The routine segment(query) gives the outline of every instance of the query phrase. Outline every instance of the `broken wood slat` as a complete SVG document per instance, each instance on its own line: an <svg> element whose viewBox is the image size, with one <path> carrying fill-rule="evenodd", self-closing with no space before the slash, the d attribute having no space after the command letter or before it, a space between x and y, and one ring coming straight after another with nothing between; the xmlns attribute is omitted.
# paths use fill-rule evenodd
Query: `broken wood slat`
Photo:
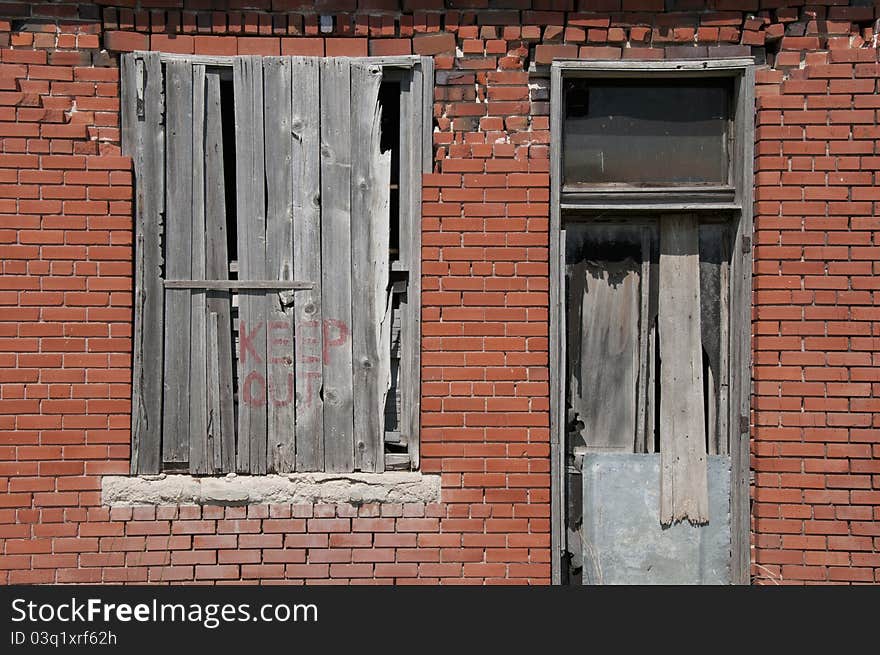
<svg viewBox="0 0 880 655"><path fill-rule="evenodd" d="M355 447L355 470L377 472L384 471L384 407L390 383L391 296L389 286L389 254L390 220L389 214L390 152L380 153L380 120L379 91L382 75L380 67L352 64L351 70L352 163L351 281L354 303L352 321L353 398Z"/></svg>
<svg viewBox="0 0 880 655"><path fill-rule="evenodd" d="M131 473L158 474L161 467L162 422L164 293L162 286L162 242L163 234L165 147L163 80L161 64L157 53L143 53L138 55L125 54L122 58L123 89L129 91L124 96L122 139L123 153L133 158L135 195L135 224L134 231L135 267L132 402L132 437Z"/></svg>
<svg viewBox="0 0 880 655"><path fill-rule="evenodd" d="M292 100L291 63L289 58L269 57L263 60L265 112L271 119L266 121L265 134L265 152L267 207L266 224L266 260L267 274L278 281L291 280L293 275L293 205L294 183L292 165ZM271 298L266 335L268 362L267 389L267 411L268 465L270 472L287 473L295 470L294 334L293 298L286 293Z"/></svg>
<svg viewBox="0 0 880 655"><path fill-rule="evenodd" d="M165 288L180 289L225 290L275 290L279 291L290 290L311 289L315 287L313 283L294 280L227 280L220 279L216 280L176 280L165 280L164 284Z"/></svg>
<svg viewBox="0 0 880 655"><path fill-rule="evenodd" d="M207 374L207 323L205 290L195 290L190 293L191 324L190 329L190 340L189 445L189 472L195 474L213 473L213 454L209 449L208 437ZM192 219L191 266L193 280L203 280L206 274L205 175L205 66L198 64L192 67L193 92L192 119Z"/></svg>
<svg viewBox="0 0 880 655"><path fill-rule="evenodd" d="M292 81L292 141L293 201L293 275L295 279L312 281L312 288L295 292L294 312L296 425L295 466L297 471L322 471L324 464L324 426L322 389L323 385L323 325L321 275L321 257L320 146L319 62L316 58L293 57L291 61ZM327 261L337 262L338 256Z"/></svg>
<svg viewBox="0 0 880 655"><path fill-rule="evenodd" d="M234 66L235 120L236 145L237 233L239 276L245 279L261 280L266 278L266 238L263 97L263 74L261 57L244 56L236 59ZM237 450L237 468L240 473L263 474L267 467L267 333L268 303L266 294L243 289L239 295L239 381L238 385L239 419Z"/></svg>
<svg viewBox="0 0 880 655"><path fill-rule="evenodd" d="M231 295L225 288L218 286L207 293L207 310L214 316L209 323L209 362L215 362L216 372L208 377L209 438L212 442L213 464L214 471L227 473L235 470L235 421L233 387L233 351L232 342ZM226 214L222 116L220 93L220 77L218 73L209 73L206 78L205 179L206 277L221 283L229 276Z"/></svg>
<svg viewBox="0 0 880 655"><path fill-rule="evenodd" d="M661 449L661 524L668 525L684 520L696 525L708 523L708 497L703 394L700 295L699 244L699 226L697 218L692 215L663 215L660 220L659 309L658 320L661 363L660 435Z"/></svg>
<svg viewBox="0 0 880 655"><path fill-rule="evenodd" d="M322 219L321 233L322 269L322 308L324 316L324 363L323 370L324 424L324 470L328 472L351 472L354 468L352 358L350 333L352 321L351 266L351 117L347 110L351 101L350 60L346 58L326 58L320 63L321 77L321 185Z"/></svg>
<svg viewBox="0 0 880 655"><path fill-rule="evenodd" d="M580 325L580 348L574 352L571 403L584 425L581 433L588 451L609 451L632 452L635 438L639 339L639 265L632 259L628 258L621 261L583 261L573 266L573 319Z"/></svg>
<svg viewBox="0 0 880 655"><path fill-rule="evenodd" d="M700 322L705 390L704 405L706 409L706 429L707 451L709 455L722 454L719 448L718 413L720 392L719 388L722 352L726 347L721 338L720 296L722 247L727 226L721 225L704 224L699 227L700 277L701 322Z"/></svg>
<svg viewBox="0 0 880 655"><path fill-rule="evenodd" d="M186 62L169 62L166 66L167 113L166 118L166 188L165 273L168 278L192 279L192 257L191 248L193 219L192 215L193 185L192 171L193 139L193 66ZM189 290L165 290L165 323L163 429L162 450L163 462L187 462L189 457L188 437L189 433L190 387L191 307Z"/></svg>
<svg viewBox="0 0 880 655"><path fill-rule="evenodd" d="M208 467L213 472L220 471L222 467L222 416L220 396L219 392L221 384L220 378L219 331L218 313L210 311L207 315L207 353L206 372L207 392L206 396L207 412L206 434L208 457Z"/></svg>

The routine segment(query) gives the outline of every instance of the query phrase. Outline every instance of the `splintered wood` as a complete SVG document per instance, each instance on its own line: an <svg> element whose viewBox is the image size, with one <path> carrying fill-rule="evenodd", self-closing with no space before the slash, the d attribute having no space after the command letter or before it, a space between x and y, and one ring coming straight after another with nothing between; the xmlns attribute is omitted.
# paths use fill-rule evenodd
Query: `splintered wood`
<svg viewBox="0 0 880 655"><path fill-rule="evenodd" d="M585 261L573 266L571 290L578 330L570 346L575 364L570 383L572 406L584 426L581 432L588 451L612 451L633 452L636 423L639 338L639 310L641 299L639 284L639 266L633 259L617 262L603 262Z"/></svg>
<svg viewBox="0 0 880 655"><path fill-rule="evenodd" d="M658 318L661 361L660 372L662 394L660 406L661 482L661 524L668 525L685 520L693 524L705 524L709 520L703 387L703 370L700 319L699 225L694 215L663 216L660 223L659 287L660 293Z"/></svg>

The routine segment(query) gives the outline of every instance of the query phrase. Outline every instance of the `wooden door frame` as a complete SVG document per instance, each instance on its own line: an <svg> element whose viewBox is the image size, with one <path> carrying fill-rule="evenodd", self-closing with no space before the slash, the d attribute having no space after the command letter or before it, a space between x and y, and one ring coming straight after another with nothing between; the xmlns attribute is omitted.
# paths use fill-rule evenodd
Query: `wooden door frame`
<svg viewBox="0 0 880 655"><path fill-rule="evenodd" d="M730 152L730 181L733 187L731 198L707 195L696 203L692 197L672 193L634 200L632 204L621 204L619 199L596 197L589 200L591 208L626 209L636 211L689 211L716 208L735 212L736 229L732 247L730 275L729 412L728 424L731 462L731 579L734 584L750 584L750 460L751 338L751 298L754 165L754 102L755 68L753 58L709 60L609 61L556 60L551 65L550 142L551 187L550 218L550 332L549 336L550 372L551 532L551 582L561 584L563 557L566 546L564 511L566 505L565 464L565 333L563 284L565 247L564 243L562 170L563 80L572 77L632 78L726 77L733 79L733 147Z"/></svg>

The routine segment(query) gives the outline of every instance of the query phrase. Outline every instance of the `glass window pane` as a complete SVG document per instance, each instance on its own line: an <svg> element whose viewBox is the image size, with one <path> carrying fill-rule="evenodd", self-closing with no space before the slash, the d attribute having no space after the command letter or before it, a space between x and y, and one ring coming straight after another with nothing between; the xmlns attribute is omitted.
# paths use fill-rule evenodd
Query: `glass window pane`
<svg viewBox="0 0 880 655"><path fill-rule="evenodd" d="M727 135L728 131L730 84L724 80L679 80L665 79L650 81L587 79L572 79L566 85L564 134L563 138L564 184L619 184L645 186L724 184L728 182Z"/></svg>

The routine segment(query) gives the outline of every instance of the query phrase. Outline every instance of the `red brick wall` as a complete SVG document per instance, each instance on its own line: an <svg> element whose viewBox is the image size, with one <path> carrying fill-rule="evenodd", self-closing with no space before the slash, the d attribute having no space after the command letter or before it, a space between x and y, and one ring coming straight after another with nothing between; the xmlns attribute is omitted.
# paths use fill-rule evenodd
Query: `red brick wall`
<svg viewBox="0 0 880 655"><path fill-rule="evenodd" d="M548 307L549 123L546 73L530 76L524 71L558 56L594 58L757 55L768 63L758 71L753 436L755 577L758 582L880 581L880 419L878 254L877 56L872 29L877 8L775 0L531 0L457 0L448 11L441 0L325 0L315 5L335 17L333 33L321 34L313 4L292 0L228 1L231 11L210 11L215 2L109 2L97 4L0 3L0 167L0 582L308 582L547 583L550 577L549 492ZM421 53L435 55L435 173L425 176L423 219L423 470L443 475L442 503L434 505L107 508L100 505L100 475L128 472L130 410L132 207L130 161L119 156L118 51L147 48L196 53L346 55Z"/></svg>

